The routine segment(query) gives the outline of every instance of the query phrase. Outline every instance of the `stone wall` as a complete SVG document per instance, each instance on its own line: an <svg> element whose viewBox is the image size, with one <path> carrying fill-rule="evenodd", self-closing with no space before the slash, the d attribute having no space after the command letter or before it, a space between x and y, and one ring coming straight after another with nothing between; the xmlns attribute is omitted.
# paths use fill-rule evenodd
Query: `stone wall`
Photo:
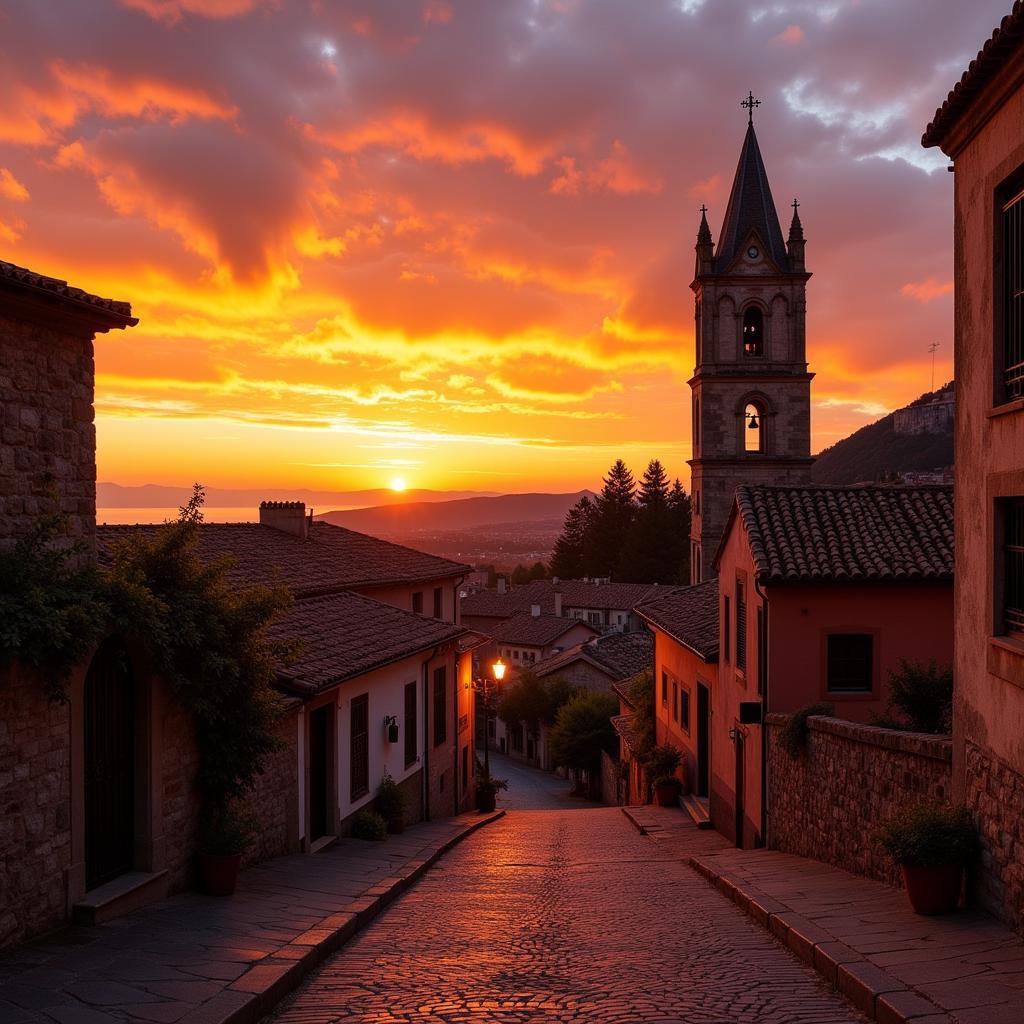
<svg viewBox="0 0 1024 1024"><path fill-rule="evenodd" d="M783 852L813 858L892 885L901 884L898 868L872 838L873 830L904 804L926 798L948 801L951 790L952 742L947 738L875 728L833 718L811 718L806 750L795 760L779 745L779 735L789 716L773 714L766 718L769 738L768 771L768 845Z"/></svg>
<svg viewBox="0 0 1024 1024"><path fill-rule="evenodd" d="M200 801L195 785L199 762L199 748L191 715L172 698L168 697L164 706L162 730L162 826L165 839L165 866L168 872L169 891L178 891L194 883L196 866L195 860L199 831Z"/></svg>
<svg viewBox="0 0 1024 1024"><path fill-rule="evenodd" d="M95 526L95 431L93 421L93 344L91 339L0 315L0 544L28 531L41 513L60 511L67 516L69 537L92 544Z"/></svg>
<svg viewBox="0 0 1024 1024"><path fill-rule="evenodd" d="M978 902L992 913L1024 933L1024 777L990 752L969 741L966 745L966 783L965 800L979 824L982 846L979 871L973 874L973 893Z"/></svg>
<svg viewBox="0 0 1024 1024"><path fill-rule="evenodd" d="M282 747L266 759L263 772L257 779L248 802L249 809L259 821L259 832L256 841L245 857L246 865L270 858L300 851L298 827L298 763L296 714L293 710L286 713L279 724L278 734Z"/></svg>
<svg viewBox="0 0 1024 1024"><path fill-rule="evenodd" d="M12 669L0 670L0 947L62 926L66 912L66 871L71 862L70 784L70 737L69 706L48 701L42 681Z"/></svg>

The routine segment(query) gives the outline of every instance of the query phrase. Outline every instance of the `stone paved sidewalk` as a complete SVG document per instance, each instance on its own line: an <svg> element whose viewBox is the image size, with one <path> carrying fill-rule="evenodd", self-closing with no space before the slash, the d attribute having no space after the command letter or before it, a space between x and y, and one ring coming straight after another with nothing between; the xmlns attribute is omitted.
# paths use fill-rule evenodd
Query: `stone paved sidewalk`
<svg viewBox="0 0 1024 1024"><path fill-rule="evenodd" d="M235 896L217 899L194 893L181 894L99 927L73 929L0 957L0 1023L8 1024L249 1024L265 1014L310 971L416 880L442 854L474 830L504 815L502 810L490 815L472 814L414 826L381 844L343 838L319 854L280 857L244 871Z"/></svg>

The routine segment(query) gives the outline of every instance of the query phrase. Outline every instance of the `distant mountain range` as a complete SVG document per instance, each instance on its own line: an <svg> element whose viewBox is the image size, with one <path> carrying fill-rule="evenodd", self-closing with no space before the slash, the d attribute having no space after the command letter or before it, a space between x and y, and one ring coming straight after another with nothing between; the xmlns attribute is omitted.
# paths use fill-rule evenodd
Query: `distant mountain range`
<svg viewBox="0 0 1024 1024"><path fill-rule="evenodd" d="M304 501L308 506L334 508L341 506L356 508L411 502L425 504L492 495L496 492L480 491L437 491L421 489L412 489L401 492L383 488L343 492L306 489L272 488L235 489L210 487L206 489L206 504L211 507L237 508L250 506L255 510L262 500L291 500ZM169 508L183 505L191 495L192 487L150 484L135 486L128 486L101 481L97 486L97 505L102 508Z"/></svg>
<svg viewBox="0 0 1024 1024"><path fill-rule="evenodd" d="M419 501L342 511L331 511L315 517L336 525L375 535L399 536L428 531L449 531L501 525L518 525L545 522L560 524L569 508L586 495L594 498L594 491L582 490L564 494L536 493L473 497L431 502Z"/></svg>
<svg viewBox="0 0 1024 1024"><path fill-rule="evenodd" d="M818 455L812 469L812 478L815 483L838 485L881 481L906 474L942 470L953 464L953 428L951 416L952 383L934 392L926 393L902 409L895 411L824 450ZM947 405L946 415L934 415L940 405Z"/></svg>

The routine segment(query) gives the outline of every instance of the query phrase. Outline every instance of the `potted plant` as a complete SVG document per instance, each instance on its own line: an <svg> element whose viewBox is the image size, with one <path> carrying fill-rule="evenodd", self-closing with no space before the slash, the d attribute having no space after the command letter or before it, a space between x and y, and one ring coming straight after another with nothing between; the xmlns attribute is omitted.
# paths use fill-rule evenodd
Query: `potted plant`
<svg viewBox="0 0 1024 1024"><path fill-rule="evenodd" d="M214 896L228 896L235 891L243 854L250 845L257 830L257 824L254 818L240 812L230 804L218 804L207 809L201 828L200 867L204 887L207 893Z"/></svg>
<svg viewBox="0 0 1024 1024"><path fill-rule="evenodd" d="M886 850L900 865L909 899L915 912L922 915L934 915L952 912L958 906L965 866L978 850L977 831L968 809L935 802L922 802L904 807L878 830L877 839Z"/></svg>
<svg viewBox="0 0 1024 1024"><path fill-rule="evenodd" d="M387 823L387 831L392 834L398 834L404 831L404 814L407 804L407 797L405 792L386 770L377 793L376 810Z"/></svg>
<svg viewBox="0 0 1024 1024"><path fill-rule="evenodd" d="M381 815L369 809L363 809L354 816L352 827L352 834L354 838L372 841L385 841L387 834L387 823Z"/></svg>
<svg viewBox="0 0 1024 1024"><path fill-rule="evenodd" d="M672 806L677 803L683 782L675 775L682 761L681 751L673 744L664 744L653 747L645 767L653 785L655 802L659 806Z"/></svg>
<svg viewBox="0 0 1024 1024"><path fill-rule="evenodd" d="M484 813L489 813L495 810L497 792L509 789L507 780L494 778L481 772L476 776L476 801L478 810Z"/></svg>

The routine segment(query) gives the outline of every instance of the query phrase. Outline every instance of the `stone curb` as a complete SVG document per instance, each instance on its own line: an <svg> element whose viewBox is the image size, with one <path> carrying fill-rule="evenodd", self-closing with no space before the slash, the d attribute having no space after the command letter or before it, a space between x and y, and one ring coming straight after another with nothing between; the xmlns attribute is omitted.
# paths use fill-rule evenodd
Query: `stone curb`
<svg viewBox="0 0 1024 1024"><path fill-rule="evenodd" d="M647 835L648 831L646 827L639 822L635 815L631 813L630 809L626 806L621 806L620 809L625 816L637 830L642 835Z"/></svg>
<svg viewBox="0 0 1024 1024"><path fill-rule="evenodd" d="M385 879L349 905L348 911L326 917L319 924L255 965L228 987L181 1019L178 1024L254 1024L269 1013L321 963L337 951L429 870L443 855L477 830L505 816L505 810L499 810L470 823L422 860L411 861L404 865L401 875Z"/></svg>
<svg viewBox="0 0 1024 1024"><path fill-rule="evenodd" d="M690 856L687 860L690 867L731 900L763 928L819 974L868 1017L882 1024L955 1024L955 1019L938 1006L892 977L881 968L867 962L861 954L833 938L830 933L802 917L785 904L740 881L730 878L705 858Z"/></svg>

